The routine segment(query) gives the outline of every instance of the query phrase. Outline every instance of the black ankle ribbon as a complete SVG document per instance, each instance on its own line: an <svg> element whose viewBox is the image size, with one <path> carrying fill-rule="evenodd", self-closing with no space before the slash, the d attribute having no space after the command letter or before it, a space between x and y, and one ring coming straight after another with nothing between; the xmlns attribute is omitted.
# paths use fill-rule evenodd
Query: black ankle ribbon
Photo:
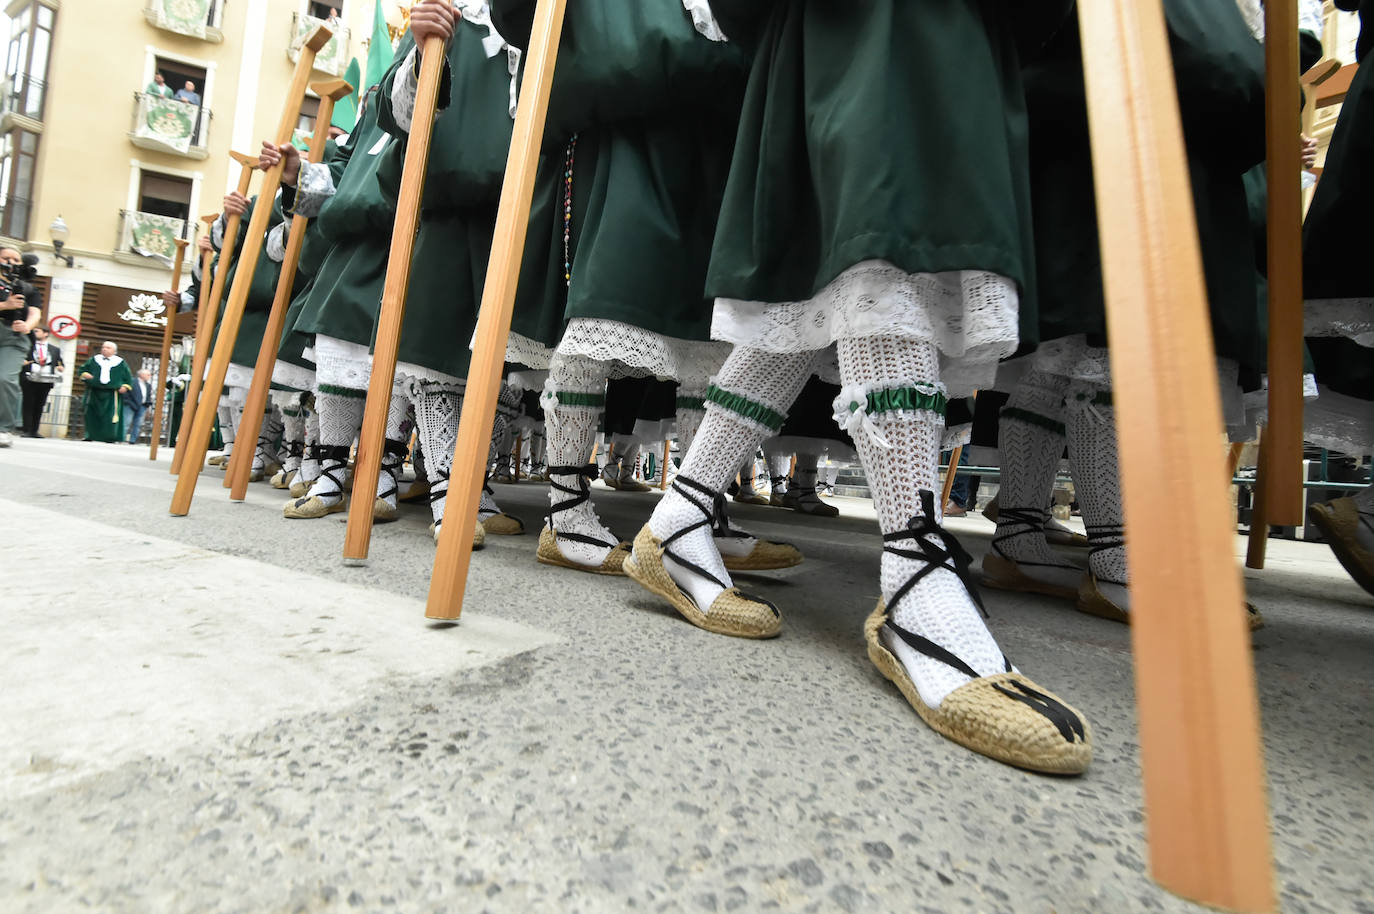
<svg viewBox="0 0 1374 914"><path fill-rule="evenodd" d="M884 551L904 558L927 563L896 591L888 603L889 616L894 614L896 605L918 582L938 568L954 571L985 618L988 614L976 584L969 572L972 558L952 534L942 528L935 520L933 491L924 489L919 492L923 513L908 520L908 529L883 535ZM901 549L887 544L913 539L919 549ZM939 546L927 538L932 537L939 541Z"/></svg>
<svg viewBox="0 0 1374 914"><path fill-rule="evenodd" d="M594 464L585 464L580 466L566 465L548 467L551 488L574 497L551 505L549 514L544 517L551 530L560 538L595 546L615 549L619 545L619 541L607 541L594 537L568 531L559 531L554 523L554 515L564 512L590 501L590 482L598 476L598 470ZM575 476L578 488L572 488L554 480L555 476Z"/></svg>

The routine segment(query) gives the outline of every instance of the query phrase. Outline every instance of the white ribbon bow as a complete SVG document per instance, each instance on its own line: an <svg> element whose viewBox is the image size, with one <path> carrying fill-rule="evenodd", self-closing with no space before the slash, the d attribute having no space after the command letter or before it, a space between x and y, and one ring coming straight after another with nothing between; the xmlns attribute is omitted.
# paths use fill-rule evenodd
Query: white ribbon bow
<svg viewBox="0 0 1374 914"><path fill-rule="evenodd" d="M876 424L868 413L868 393L862 386L852 386L843 389L833 403L835 422L853 437L858 437L863 434L880 447L891 450L892 446L881 433Z"/></svg>

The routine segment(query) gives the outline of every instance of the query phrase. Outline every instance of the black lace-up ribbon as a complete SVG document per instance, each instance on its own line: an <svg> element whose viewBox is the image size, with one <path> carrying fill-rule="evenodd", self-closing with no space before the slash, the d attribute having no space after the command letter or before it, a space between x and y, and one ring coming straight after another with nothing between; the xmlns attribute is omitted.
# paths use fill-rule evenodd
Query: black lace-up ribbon
<svg viewBox="0 0 1374 914"><path fill-rule="evenodd" d="M619 541L610 541L570 531L560 531L555 524L553 519L556 514L570 510L590 500L590 482L598 476L598 471L594 463L578 466L565 465L548 467L551 488L572 496L551 506L550 513L544 518L558 538L595 546L615 549L619 545ZM573 488L556 481L556 476L575 476L577 481L577 488Z"/></svg>

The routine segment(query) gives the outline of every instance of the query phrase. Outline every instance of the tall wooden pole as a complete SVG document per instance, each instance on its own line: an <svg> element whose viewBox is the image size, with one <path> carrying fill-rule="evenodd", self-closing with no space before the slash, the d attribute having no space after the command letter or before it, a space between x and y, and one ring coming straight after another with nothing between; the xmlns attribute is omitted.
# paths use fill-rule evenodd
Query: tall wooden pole
<svg viewBox="0 0 1374 914"><path fill-rule="evenodd" d="M280 185L283 164L279 163L266 171L259 195L259 204L254 208L227 305L205 384L206 395L217 397L222 389L232 350L236 340L258 257L262 247L275 196ZM316 54L332 36L332 31L322 26L314 31L302 47L275 136L277 146L290 142L299 114ZM188 514L211 431L213 417L210 410L198 410L188 437L186 453L187 463L178 479L169 510L174 517Z"/></svg>
<svg viewBox="0 0 1374 914"><path fill-rule="evenodd" d="M1304 508L1301 472L1303 424L1303 342L1302 205L1300 132L1302 127L1297 14L1297 0L1269 0L1265 4L1266 102L1267 114L1268 238L1268 425L1262 446L1273 451L1257 484L1264 488L1269 523L1283 525L1303 524Z"/></svg>
<svg viewBox="0 0 1374 914"><path fill-rule="evenodd" d="M241 218L240 214L229 214L226 221L219 263L214 272L213 280L208 286L209 292L208 305L204 296L207 288L206 275L202 270L202 301L198 314L191 374L183 404L183 411L170 472L173 476L180 474L185 454L185 444L196 412L211 340L213 336L227 275L232 262ZM258 167L258 158L231 151L229 156L241 166L237 193L246 197L253 176ZM208 219L212 224L219 216Z"/></svg>
<svg viewBox="0 0 1374 914"><path fill-rule="evenodd" d="M281 341L309 218L295 214L292 220L273 303L264 332L239 430L256 447L269 394L273 371ZM316 118L316 130L311 139L307 162L318 163L323 157L334 106L337 100L352 93L353 89L345 80L337 79L311 85L312 89L321 100ZM250 457L231 469L231 500L241 503L245 498L253 461Z"/></svg>
<svg viewBox="0 0 1374 914"><path fill-rule="evenodd" d="M162 428L163 408L167 380L170 375L170 352L178 309L173 309L167 316L160 355L158 384L162 387L155 399L154 415L151 436L149 460L156 460ZM187 243L184 239L175 239L177 251L171 283L171 291L176 293L179 288Z"/></svg>
<svg viewBox="0 0 1374 914"><path fill-rule="evenodd" d="M1197 445L1216 441L1222 428L1211 332L1168 38L1160 0L1078 3L1097 199L1127 537L1131 562L1132 635L1151 876L1170 891L1212 906L1247 912L1272 912L1276 904L1256 694L1241 582L1233 557L1224 458L1218 448Z"/></svg>
<svg viewBox="0 0 1374 914"><path fill-rule="evenodd" d="M372 524L372 514L385 439L385 433L408 291L415 239L418 227L440 81L446 57L446 43L439 37L428 38L422 47L416 100L406 149L380 309L368 392L355 460L353 479L355 496L349 507L343 554L345 561L360 562L368 557ZM429 263L429 270L442 267Z"/></svg>
<svg viewBox="0 0 1374 914"><path fill-rule="evenodd" d="M452 620L460 616L471 554L472 526L476 518L514 304L520 264L528 226L538 154L545 123L567 0L538 0L507 166L464 399L450 482L445 523L441 529L426 611L427 618Z"/></svg>
<svg viewBox="0 0 1374 914"><path fill-rule="evenodd" d="M962 456L963 445L958 445L952 450L949 464L943 481L940 506L941 513L943 512L944 506L948 504L957 473L959 462Z"/></svg>

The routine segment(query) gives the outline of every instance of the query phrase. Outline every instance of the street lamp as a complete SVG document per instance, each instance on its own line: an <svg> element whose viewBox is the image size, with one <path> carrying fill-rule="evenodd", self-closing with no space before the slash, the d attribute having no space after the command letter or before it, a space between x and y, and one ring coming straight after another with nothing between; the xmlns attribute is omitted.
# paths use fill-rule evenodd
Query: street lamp
<svg viewBox="0 0 1374 914"><path fill-rule="evenodd" d="M70 255L63 255L62 250L68 239L70 234L68 226L59 214L49 226L49 230L54 252L55 259L63 262L69 267L74 267L74 257Z"/></svg>

